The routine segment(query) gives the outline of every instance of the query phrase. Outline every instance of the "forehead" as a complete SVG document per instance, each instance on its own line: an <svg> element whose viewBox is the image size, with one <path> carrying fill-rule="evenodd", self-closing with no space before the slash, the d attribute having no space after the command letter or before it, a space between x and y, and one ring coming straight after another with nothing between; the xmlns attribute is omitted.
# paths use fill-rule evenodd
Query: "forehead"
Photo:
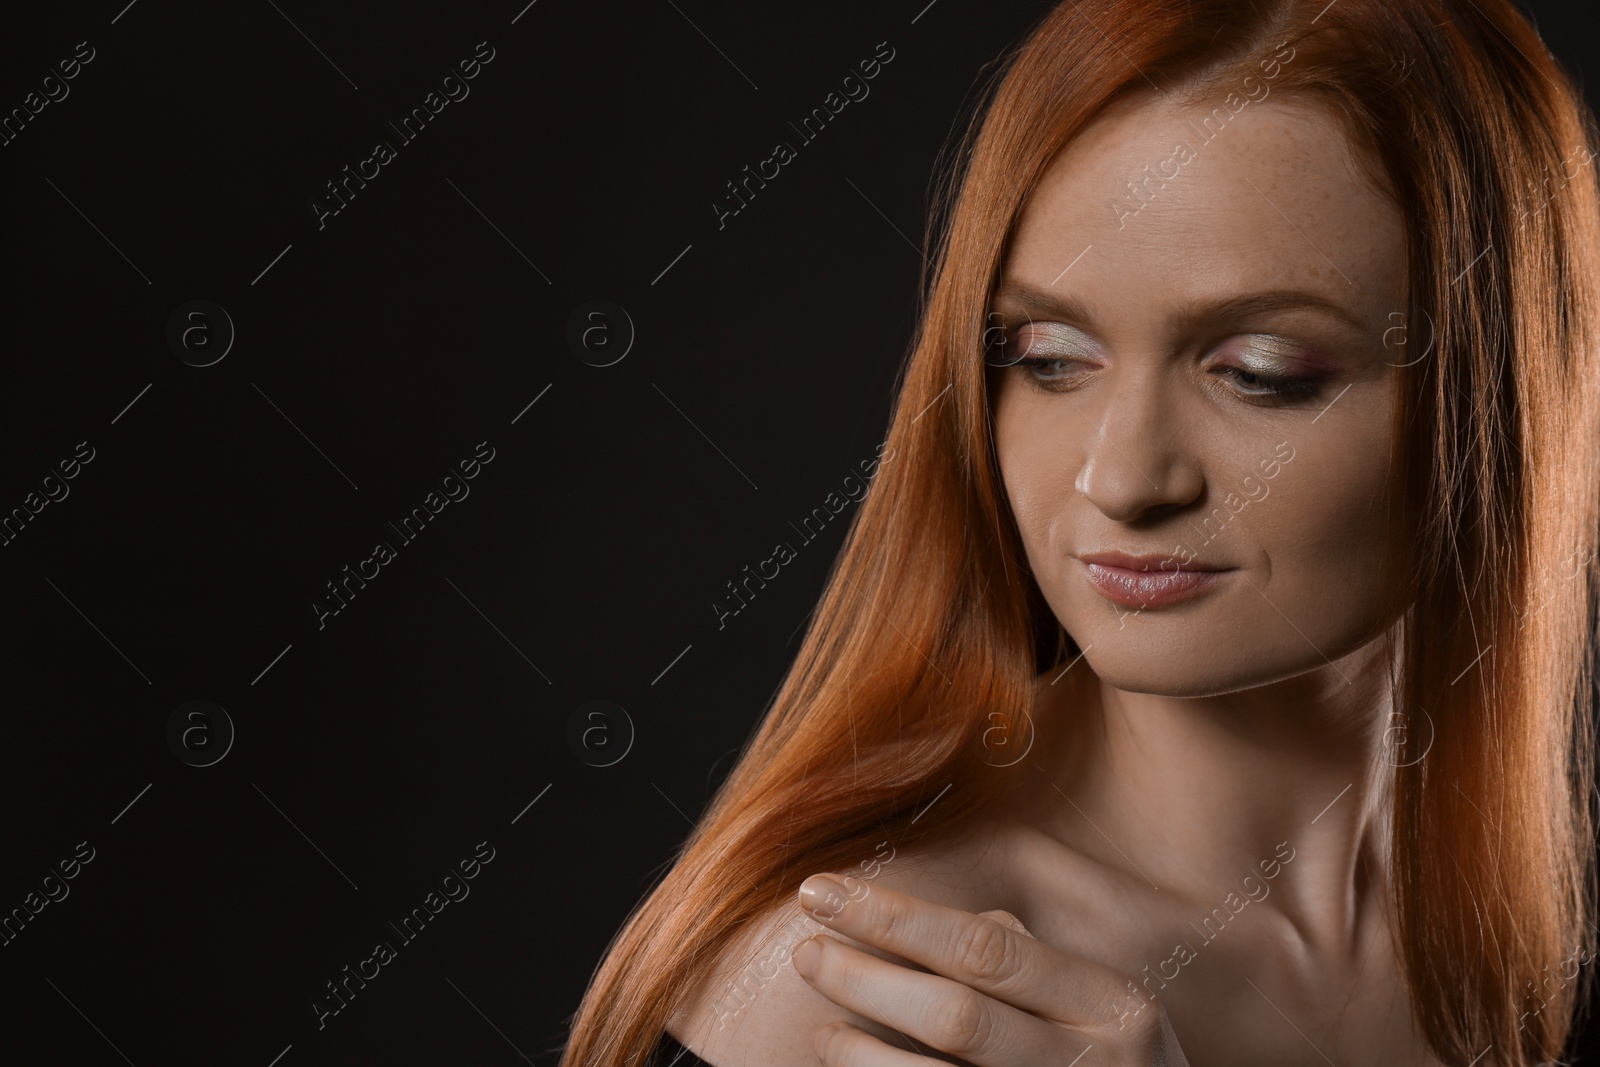
<svg viewBox="0 0 1600 1067"><path fill-rule="evenodd" d="M1222 97L1182 110L1145 95L1121 102L1091 123L1054 159L1022 208L1008 250L1003 277L1069 295L1107 318L1148 316L1156 305L1201 302L1254 290L1303 288L1344 305L1382 332L1387 313L1397 309L1404 292L1404 232L1397 209L1360 172L1345 134L1333 118L1315 106L1272 98L1229 105Z"/></svg>

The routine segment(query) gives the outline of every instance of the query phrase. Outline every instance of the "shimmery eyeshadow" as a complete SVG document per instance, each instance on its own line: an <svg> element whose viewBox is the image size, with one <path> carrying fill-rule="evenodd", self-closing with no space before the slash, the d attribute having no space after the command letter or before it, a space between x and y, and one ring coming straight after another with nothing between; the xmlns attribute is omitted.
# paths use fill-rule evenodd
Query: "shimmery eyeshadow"
<svg viewBox="0 0 1600 1067"><path fill-rule="evenodd" d="M1267 376L1327 376L1333 374L1337 367L1320 350L1273 335L1263 334L1240 335L1239 342L1233 349L1243 369L1252 373Z"/></svg>
<svg viewBox="0 0 1600 1067"><path fill-rule="evenodd" d="M1052 322L1033 322L1025 326L1027 345L1023 355L1040 354L1058 354L1064 350L1069 354L1083 354L1095 351L1095 345L1084 332L1064 324ZM1055 345L1048 349L1041 347L1041 341Z"/></svg>

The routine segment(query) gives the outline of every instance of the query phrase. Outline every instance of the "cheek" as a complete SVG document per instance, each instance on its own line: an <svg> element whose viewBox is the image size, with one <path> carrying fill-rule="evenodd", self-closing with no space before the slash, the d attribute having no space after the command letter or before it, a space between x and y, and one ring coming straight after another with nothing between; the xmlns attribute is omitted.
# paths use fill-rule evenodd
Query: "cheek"
<svg viewBox="0 0 1600 1067"><path fill-rule="evenodd" d="M1056 525L1075 490L1072 485L1081 455L1081 443L1075 436L1077 419L1025 395L1013 387L1002 387L994 405L994 422L997 457L1008 499L1031 564L1036 568L1053 552Z"/></svg>
<svg viewBox="0 0 1600 1067"><path fill-rule="evenodd" d="M1363 609L1381 594L1380 566L1385 554L1385 510L1391 472L1387 423L1375 419L1372 426L1340 428L1345 432L1321 434L1295 442L1295 457L1271 483L1270 497L1261 504L1253 526L1258 540L1271 565L1271 584L1283 590L1351 610Z"/></svg>

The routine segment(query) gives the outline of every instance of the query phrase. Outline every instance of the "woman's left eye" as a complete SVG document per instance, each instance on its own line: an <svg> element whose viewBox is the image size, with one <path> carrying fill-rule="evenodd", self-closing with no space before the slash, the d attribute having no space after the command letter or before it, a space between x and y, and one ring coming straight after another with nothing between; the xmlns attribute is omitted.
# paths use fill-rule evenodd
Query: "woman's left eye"
<svg viewBox="0 0 1600 1067"><path fill-rule="evenodd" d="M1310 376L1280 373L1283 368L1307 369L1308 354L1291 342L1272 335L1241 335L1250 339L1248 343L1230 347L1232 356L1244 365L1223 364L1214 368L1215 372L1232 380L1236 392L1244 396L1278 402L1291 402L1314 398L1321 392L1325 382L1325 376L1318 375Z"/></svg>
<svg viewBox="0 0 1600 1067"><path fill-rule="evenodd" d="M1225 366L1218 369L1240 384L1240 392L1250 396L1270 397L1285 400L1298 400L1314 398L1321 391L1322 383L1318 379L1287 377L1276 377L1229 366Z"/></svg>

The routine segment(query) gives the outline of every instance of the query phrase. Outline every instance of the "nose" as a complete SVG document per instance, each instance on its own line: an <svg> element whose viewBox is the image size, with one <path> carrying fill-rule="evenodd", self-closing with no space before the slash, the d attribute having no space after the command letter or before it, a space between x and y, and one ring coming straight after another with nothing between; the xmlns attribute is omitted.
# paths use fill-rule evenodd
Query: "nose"
<svg viewBox="0 0 1600 1067"><path fill-rule="evenodd" d="M1126 376L1103 392L1097 410L1084 410L1089 426L1089 439L1085 442L1084 461L1074 482L1075 488L1108 518L1127 524L1193 503L1203 493L1204 481L1199 461L1190 448L1181 416L1167 401L1160 372Z"/></svg>

